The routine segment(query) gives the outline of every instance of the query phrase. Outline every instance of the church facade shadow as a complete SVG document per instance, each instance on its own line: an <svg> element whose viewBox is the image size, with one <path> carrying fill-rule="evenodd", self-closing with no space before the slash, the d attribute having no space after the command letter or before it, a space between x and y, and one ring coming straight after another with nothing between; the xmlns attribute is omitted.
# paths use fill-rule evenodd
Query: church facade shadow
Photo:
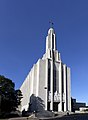
<svg viewBox="0 0 88 120"><path fill-rule="evenodd" d="M54 113L49 111L46 111L45 108L44 102L40 97L36 97L33 93L30 97L29 102L28 111L23 110L22 114L23 113L22 115L25 116L29 116L34 113L36 117L53 117L54 115Z"/></svg>
<svg viewBox="0 0 88 120"><path fill-rule="evenodd" d="M40 97L36 97L33 93L30 98L30 100L28 110L30 112L39 112L43 111L45 107L44 102Z"/></svg>

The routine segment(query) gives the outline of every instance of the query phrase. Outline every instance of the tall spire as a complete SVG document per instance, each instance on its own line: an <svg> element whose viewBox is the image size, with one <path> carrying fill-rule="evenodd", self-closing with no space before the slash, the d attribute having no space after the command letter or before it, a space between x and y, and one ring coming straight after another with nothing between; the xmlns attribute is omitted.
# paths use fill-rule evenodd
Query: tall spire
<svg viewBox="0 0 88 120"><path fill-rule="evenodd" d="M48 31L48 36L46 38L46 52L47 50L47 49L56 50L56 40L55 33L53 28L50 28Z"/></svg>

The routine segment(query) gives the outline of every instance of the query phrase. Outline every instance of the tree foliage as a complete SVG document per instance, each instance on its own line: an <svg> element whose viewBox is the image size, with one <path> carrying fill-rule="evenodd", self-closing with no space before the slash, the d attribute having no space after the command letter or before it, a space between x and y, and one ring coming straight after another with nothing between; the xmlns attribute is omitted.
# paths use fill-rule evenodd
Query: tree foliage
<svg viewBox="0 0 88 120"><path fill-rule="evenodd" d="M7 78L5 78L5 77L0 75L0 96L1 100L0 101L1 105L0 103L1 112L8 112L15 111L18 106L19 106L21 102L22 94L20 90L15 90L15 84L12 82L13 81Z"/></svg>

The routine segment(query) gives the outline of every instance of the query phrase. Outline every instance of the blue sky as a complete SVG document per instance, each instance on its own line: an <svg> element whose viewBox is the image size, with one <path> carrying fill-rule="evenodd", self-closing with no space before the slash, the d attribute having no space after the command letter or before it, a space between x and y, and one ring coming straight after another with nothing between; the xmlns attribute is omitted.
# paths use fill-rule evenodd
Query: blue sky
<svg viewBox="0 0 88 120"><path fill-rule="evenodd" d="M12 79L16 86L16 89L20 87L28 73L33 65L39 59L37 58L41 58L45 51L45 40L49 26L50 28L49 22L51 19L54 23L54 28L56 33L57 41L57 48L61 54L62 60L65 64L71 68L71 74L72 72L71 79L71 85L72 97L74 97L79 101L86 102L88 105L88 0L0 0L0 74Z"/></svg>

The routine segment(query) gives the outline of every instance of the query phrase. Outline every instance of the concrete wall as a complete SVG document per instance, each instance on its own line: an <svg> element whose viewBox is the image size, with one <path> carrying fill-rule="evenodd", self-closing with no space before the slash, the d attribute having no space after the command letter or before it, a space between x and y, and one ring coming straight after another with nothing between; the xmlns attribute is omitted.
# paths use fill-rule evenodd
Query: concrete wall
<svg viewBox="0 0 88 120"><path fill-rule="evenodd" d="M45 103L46 97L46 90L48 89L45 89L46 85L45 81L46 83L46 60L40 60L39 63L39 88L38 95L41 99L42 97L42 99Z"/></svg>
<svg viewBox="0 0 88 120"><path fill-rule="evenodd" d="M55 93L57 94L59 99L58 106L58 111L62 111L63 110L62 107L64 102L64 111L68 111L67 110L71 111L71 96L70 79L70 68L66 67L67 66L63 64L61 60L60 54L56 49L56 41L55 34L53 28L50 28L48 32L48 36L46 38L46 53L44 54L42 59L39 59L37 63L33 65L32 69L31 70L25 80L20 89L21 89L22 93L23 93L22 106L22 111L25 107L26 111L29 105L30 100L31 102L36 100L40 98L44 103L45 105L45 109L47 110L48 95L50 91L51 96L50 105L50 110L53 110L54 97ZM50 90L48 90L48 79L49 79L48 75L49 75L48 71L50 68ZM31 97L31 101L30 99Z"/></svg>
<svg viewBox="0 0 88 120"><path fill-rule="evenodd" d="M70 74L71 76L70 70L69 66L68 68L67 66L67 91L68 103L68 111L71 111L71 77Z"/></svg>

